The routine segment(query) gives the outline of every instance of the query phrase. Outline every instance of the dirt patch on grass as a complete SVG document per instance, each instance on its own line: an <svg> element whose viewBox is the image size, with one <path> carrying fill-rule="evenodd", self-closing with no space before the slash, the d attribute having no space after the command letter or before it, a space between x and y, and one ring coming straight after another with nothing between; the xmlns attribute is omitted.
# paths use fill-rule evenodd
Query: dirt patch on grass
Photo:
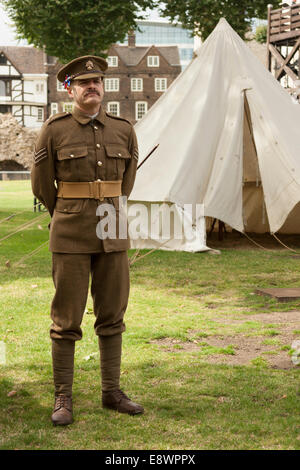
<svg viewBox="0 0 300 470"><path fill-rule="evenodd" d="M233 365L247 365L259 357L265 360L272 368L285 369L290 369L295 367L288 352L280 350L280 346L273 344L264 344L265 338L257 337L248 337L244 335L235 335L237 336L217 337L209 338L207 341L209 345L221 348L225 348L231 345L234 347L235 354L233 355L216 354L208 357L207 361L211 363L219 363Z"/></svg>
<svg viewBox="0 0 300 470"><path fill-rule="evenodd" d="M221 318L214 319L216 322L228 325L229 324L235 325L253 321L257 322L256 321L269 324L278 324L278 326L296 329L300 329L300 310L291 310L293 311L277 312L262 313L254 314L250 314L246 313L242 314L237 318L237 316L231 317L227 315ZM245 312L244 307L241 311Z"/></svg>
<svg viewBox="0 0 300 470"><path fill-rule="evenodd" d="M178 339L170 338L162 338L155 340L151 340L150 343L159 345L160 346L166 351L170 352L183 351L197 351L201 347L200 342L194 341L183 341Z"/></svg>
<svg viewBox="0 0 300 470"><path fill-rule="evenodd" d="M245 249L258 250L262 250L261 247L273 250L283 250L287 251L273 236L267 233L265 234L259 234L251 233L247 234L251 239L251 240L241 233L234 231L230 231L223 235L223 240L219 240L217 232L213 232L210 237L207 238L207 246L212 248L221 250L225 248ZM300 251L300 235L279 234L278 238L288 247ZM297 255L291 252L291 255ZM254 242L258 244L257 246Z"/></svg>
<svg viewBox="0 0 300 470"><path fill-rule="evenodd" d="M211 335L201 338L201 330L190 330L191 337L199 336L198 340L185 341L173 338L161 338L150 342L157 344L166 351L171 352L198 351L203 354L203 358L206 362L218 364L239 365L249 365L254 360L258 358L262 358L266 364L273 368L282 369L290 369L298 367L293 363L287 347L291 347L293 341L298 338L299 340L299 335L295 335L294 331L300 328L300 311L293 311L289 312L276 312L251 315L247 315L246 319L226 318L215 320L217 323L230 324L235 328L247 326L247 322L261 322L262 326L259 334L254 333L250 328L249 332L226 335ZM212 348L216 349L215 353Z"/></svg>

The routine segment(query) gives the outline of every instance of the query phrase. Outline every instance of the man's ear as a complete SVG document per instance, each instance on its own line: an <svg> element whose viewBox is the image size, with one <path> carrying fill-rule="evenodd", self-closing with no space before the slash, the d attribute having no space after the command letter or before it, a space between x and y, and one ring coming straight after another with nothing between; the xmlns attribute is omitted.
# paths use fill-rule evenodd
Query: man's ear
<svg viewBox="0 0 300 470"><path fill-rule="evenodd" d="M73 92L73 86L72 88L71 86L67 88L68 95L72 98L74 97Z"/></svg>

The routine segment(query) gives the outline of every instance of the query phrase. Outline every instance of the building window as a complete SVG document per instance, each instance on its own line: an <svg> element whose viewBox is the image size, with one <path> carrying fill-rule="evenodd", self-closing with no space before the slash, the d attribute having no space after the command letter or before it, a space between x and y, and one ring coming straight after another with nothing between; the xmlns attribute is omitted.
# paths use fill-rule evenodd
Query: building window
<svg viewBox="0 0 300 470"><path fill-rule="evenodd" d="M158 92L162 92L166 91L167 87L167 79L165 78L155 78L155 91Z"/></svg>
<svg viewBox="0 0 300 470"><path fill-rule="evenodd" d="M6 56L2 53L0 55L0 65L7 65L7 60Z"/></svg>
<svg viewBox="0 0 300 470"><path fill-rule="evenodd" d="M73 109L73 103L71 102L67 102L63 103L63 112L70 113L72 113Z"/></svg>
<svg viewBox="0 0 300 470"><path fill-rule="evenodd" d="M42 94L44 91L44 84L40 82L38 83L36 83L36 93L38 94Z"/></svg>
<svg viewBox="0 0 300 470"><path fill-rule="evenodd" d="M147 59L147 66L150 67L159 67L159 56L148 56Z"/></svg>
<svg viewBox="0 0 300 470"><path fill-rule="evenodd" d="M0 113L2 114L11 113L12 111L12 107L10 106L4 105L0 105Z"/></svg>
<svg viewBox="0 0 300 470"><path fill-rule="evenodd" d="M137 103L136 101L136 120L140 120L146 113L147 112L148 104L147 102L138 101Z"/></svg>
<svg viewBox="0 0 300 470"><path fill-rule="evenodd" d="M44 111L42 107L38 107L37 110L37 121L41 122L44 121Z"/></svg>
<svg viewBox="0 0 300 470"><path fill-rule="evenodd" d="M0 81L0 96L3 97L10 96L11 92L11 81L2 79Z"/></svg>
<svg viewBox="0 0 300 470"><path fill-rule="evenodd" d="M118 102L108 102L107 105L107 109L109 113L116 116L120 116L120 103Z"/></svg>
<svg viewBox="0 0 300 470"><path fill-rule="evenodd" d="M193 56L193 48L179 48L179 52L180 60L184 61L188 61L192 60Z"/></svg>
<svg viewBox="0 0 300 470"><path fill-rule="evenodd" d="M187 44L193 46L194 42L194 38L192 36L192 31L184 29L179 25L171 25L167 23L163 24L162 23L158 24L145 24L139 20L137 23L139 28L136 32L136 44L143 45L165 45L167 44L172 45L176 45ZM127 44L127 39L125 41Z"/></svg>
<svg viewBox="0 0 300 470"><path fill-rule="evenodd" d="M53 102L52 104L51 102L51 115L54 115L58 113L58 103Z"/></svg>
<svg viewBox="0 0 300 470"><path fill-rule="evenodd" d="M107 60L109 68L110 67L117 67L118 65L118 56L108 56L106 60Z"/></svg>
<svg viewBox="0 0 300 470"><path fill-rule="evenodd" d="M66 91L65 87L64 89L64 84L57 80L57 91Z"/></svg>
<svg viewBox="0 0 300 470"><path fill-rule="evenodd" d="M117 78L109 78L105 79L105 91L108 92L118 92L119 90L119 79Z"/></svg>
<svg viewBox="0 0 300 470"><path fill-rule="evenodd" d="M0 80L0 96L6 96L6 82L4 80Z"/></svg>
<svg viewBox="0 0 300 470"><path fill-rule="evenodd" d="M143 79L141 78L132 78L131 81L131 91L143 91Z"/></svg>

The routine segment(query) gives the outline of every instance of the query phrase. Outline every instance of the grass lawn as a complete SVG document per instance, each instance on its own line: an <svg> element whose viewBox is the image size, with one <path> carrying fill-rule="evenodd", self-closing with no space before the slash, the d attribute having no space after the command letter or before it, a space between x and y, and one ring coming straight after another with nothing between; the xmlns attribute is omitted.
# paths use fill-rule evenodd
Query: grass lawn
<svg viewBox="0 0 300 470"><path fill-rule="evenodd" d="M300 336L300 301L280 303L271 298L259 296L254 293L257 287L298 287L300 274L299 258L277 244L263 250L242 242L233 248L227 243L219 244L220 255L205 253L194 254L157 251L131 266L131 296L125 319L128 330L123 334L122 387L127 394L145 407L145 415L131 417L102 409L98 349L93 327L92 301L89 297L83 324L83 340L76 344L75 375L73 394L75 424L66 428L53 427L50 419L53 403L53 390L49 330L49 309L54 291L51 276L51 257L47 247L49 215L32 211L33 200L29 182L0 182L0 240L0 260L0 339L6 346L6 362L0 365L0 449L131 449L186 449L300 449L300 393L299 380L300 366L293 365L291 343ZM40 250L31 257L25 257L40 245ZM16 232L17 228L26 223L24 231Z"/></svg>

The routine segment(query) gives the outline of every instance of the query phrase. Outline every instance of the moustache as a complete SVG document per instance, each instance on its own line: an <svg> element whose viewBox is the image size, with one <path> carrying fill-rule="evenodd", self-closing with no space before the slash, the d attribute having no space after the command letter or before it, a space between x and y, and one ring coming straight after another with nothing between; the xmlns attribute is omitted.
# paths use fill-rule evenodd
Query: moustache
<svg viewBox="0 0 300 470"><path fill-rule="evenodd" d="M94 93L98 95L99 97L100 95L98 91L93 89L90 89L86 91L84 95L85 96L86 96L91 93Z"/></svg>

